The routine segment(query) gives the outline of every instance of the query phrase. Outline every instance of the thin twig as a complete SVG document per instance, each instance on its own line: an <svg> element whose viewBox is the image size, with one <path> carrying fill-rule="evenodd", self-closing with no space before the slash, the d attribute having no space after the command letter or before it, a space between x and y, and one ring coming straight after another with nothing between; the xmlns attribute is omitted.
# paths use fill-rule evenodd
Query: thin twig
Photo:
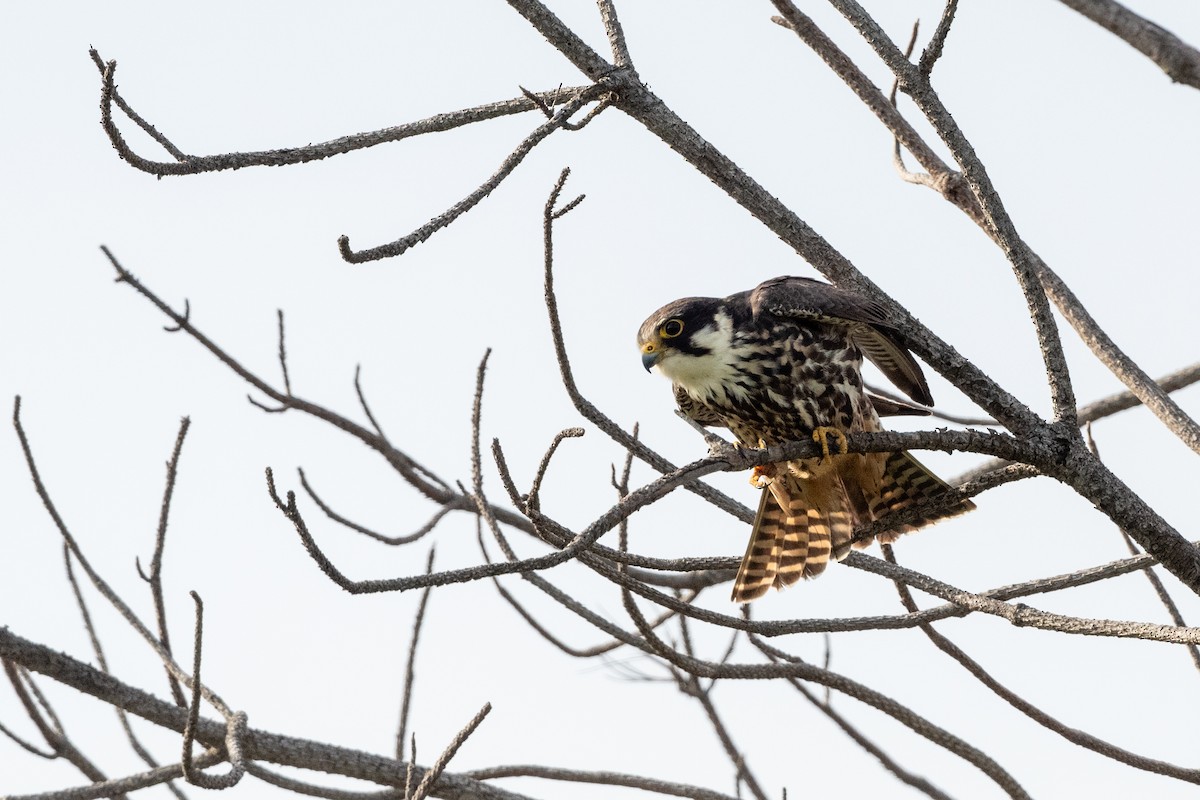
<svg viewBox="0 0 1200 800"><path fill-rule="evenodd" d="M687 798L691 800L740 800L739 798L702 787L665 781L646 777L606 771L583 771L535 765L505 765L467 771L462 774L481 780L488 780L510 777L528 777L559 781L595 784L606 786L621 786L664 795Z"/></svg>
<svg viewBox="0 0 1200 800"><path fill-rule="evenodd" d="M793 677L814 682L851 696L890 716L916 733L969 762L994 781L1014 799L1026 800L1029 796L1012 775L986 754L958 737L930 722L888 696L832 671L813 666L779 651L774 651L787 658L782 663L764 664L717 664L694 658L668 647L655 637L651 642L656 653L673 665L696 677L748 679L757 676ZM626 591L626 609L638 624L639 631L645 636L644 620Z"/></svg>
<svg viewBox="0 0 1200 800"><path fill-rule="evenodd" d="M191 158L180 150L151 124L135 112L113 87L111 98L126 116L158 143L171 155L179 161L185 161ZM103 77L108 67L95 48L90 48L89 54L100 73Z"/></svg>
<svg viewBox="0 0 1200 800"><path fill-rule="evenodd" d="M879 761L882 766L904 783L922 792L934 800L953 800L949 796L924 778L909 771L865 735L845 717L836 711L830 700L830 691L827 686L824 699L820 698L797 679L790 678L786 681L802 696L835 724L858 745ZM768 645L755 635L749 635L750 642L773 661L781 660L780 651Z"/></svg>
<svg viewBox="0 0 1200 800"><path fill-rule="evenodd" d="M162 581L162 566L170 508L174 490L183 443L190 426L190 418L183 417L171 456L167 463L167 478L162 501L159 522L156 534L154 551L151 559L148 579L154 605L159 638L163 648L168 653L172 652L169 637ZM167 670L166 674L169 688L176 703L182 707L187 707L187 702L177 679Z"/></svg>
<svg viewBox="0 0 1200 800"><path fill-rule="evenodd" d="M28 665L16 659L0 656L0 662L19 701L29 718L51 750L53 758L62 758L76 768L91 782L100 782L107 780L107 776L74 745L28 672ZM123 795L118 795L119 800L129 800ZM0 634L7 633L6 629L0 627Z"/></svg>
<svg viewBox="0 0 1200 800"><path fill-rule="evenodd" d="M355 369L354 382L355 391L361 407L376 433L382 439L386 441L387 438L377 420L373 414L366 400L360 381L361 365L356 365Z"/></svg>
<svg viewBox="0 0 1200 800"><path fill-rule="evenodd" d="M277 309L278 329L278 356L286 395L290 397L292 393L287 363L287 359L285 345L285 337L284 314L282 309Z"/></svg>
<svg viewBox="0 0 1200 800"><path fill-rule="evenodd" d="M1010 690L990 675L982 666L930 625L922 625L921 629L933 644L956 661L992 692L1034 721L1075 744L1132 767L1194 783L1200 783L1200 770L1184 768L1170 763L1145 757L1123 749L1080 730L1063 724ZM900 595L902 603L910 613L917 613L917 607L907 587L897 582L896 587ZM884 553L889 562L895 564L894 553L890 546L884 545Z"/></svg>
<svg viewBox="0 0 1200 800"><path fill-rule="evenodd" d="M1161 580L1152 568L1147 568L1143 572L1172 620L1177 626L1186 627L1186 623L1179 608ZM1131 556L1140 556L1142 552L1125 530L1120 530L1121 535ZM1086 441L1093 454L1098 458L1100 457L1098 447L1093 436L1092 427L1090 423L1085 426ZM1200 671L1200 648L1195 644L1188 644L1188 649L1194 664Z"/></svg>
<svg viewBox="0 0 1200 800"><path fill-rule="evenodd" d="M918 70L928 79L937 60L941 57L948 34L957 10L958 0L947 0L938 25L929 43L923 52L918 63Z"/></svg>
<svg viewBox="0 0 1200 800"><path fill-rule="evenodd" d="M116 798L126 798L127 794L143 789L166 784L169 788L175 779L182 777L182 769L180 764L172 764L153 768L147 771L123 777L99 781L83 786L29 795L6 795L4 800L94 800ZM204 768L218 763L224 759L223 754L210 750L199 755L194 762L197 767Z"/></svg>
<svg viewBox="0 0 1200 800"><path fill-rule="evenodd" d="M332 520L350 529L388 545L405 545L418 541L434 530L438 523L451 511L474 508L465 497L459 496L439 508L430 519L413 533L394 536L383 534L354 522L339 514L320 498L307 480L304 468L297 468L302 488L319 508Z"/></svg>
<svg viewBox="0 0 1200 800"><path fill-rule="evenodd" d="M696 700L704 711L712 729L735 770L737 784L744 784L753 796L759 800L767 800L767 796L753 773L746 764L745 754L737 746L727 726L716 709L711 697L711 691L716 682L706 688L702 686L699 679L695 675L681 673L677 670L672 670L672 674L680 691ZM687 625L686 618L680 617L680 628L684 651L690 657L694 657Z"/></svg>
<svg viewBox="0 0 1200 800"><path fill-rule="evenodd" d="M62 548L67 577L91 643L98 667L106 673L110 672L105 654L80 586L76 578L72 564L72 557L69 549L65 543ZM160 764L142 744L135 733L124 710L118 707L115 711L130 746L146 765L153 769L159 768ZM184 800L185 796L173 781L167 781L167 787L179 800ZM168 681L173 688L178 689L178 682L167 672ZM182 441L182 430L177 444L176 455L178 455L178 446Z"/></svg>
<svg viewBox="0 0 1200 800"><path fill-rule="evenodd" d="M529 509L537 511L540 507L540 493L541 485L552 458L558 447L565 438L581 438L585 433L584 429L577 427L572 427L559 432L554 438L544 454L535 474L526 502Z"/></svg>
<svg viewBox="0 0 1200 800"><path fill-rule="evenodd" d="M471 736L491 710L491 704L486 702L481 709L455 737L425 774L412 795L412 800L423 800L428 796L447 765L467 739Z"/></svg>
<svg viewBox="0 0 1200 800"><path fill-rule="evenodd" d="M987 221L1009 261L1024 295L1042 352L1056 422L1062 423L1061 432L1074 431L1076 402L1060 337L1037 273L1034 254L1017 232L1015 225L973 147L918 68L908 60L870 15L854 0L830 0L831 4L853 25L887 65L954 155Z"/></svg>
<svg viewBox="0 0 1200 800"><path fill-rule="evenodd" d="M1142 400L1133 391L1123 391L1084 406L1079 409L1079 422L1083 425L1143 404ZM1194 384L1200 380L1200 362L1153 380L1164 393L1170 393Z"/></svg>
<svg viewBox="0 0 1200 800"><path fill-rule="evenodd" d="M398 760L404 761L404 750L413 688L415 681L415 661L418 643L432 587L426 587L421 594L413 625L405 671L400 716L396 741L396 756ZM430 574L433 570L435 551L431 546L427 560L425 573ZM415 761L415 753L410 757Z"/></svg>
<svg viewBox="0 0 1200 800"><path fill-rule="evenodd" d="M53 678L56 682L111 705L120 707L154 724L181 733L186 725L187 711L121 681L59 651L20 637L7 628L0 626L0 662L6 662L14 669L19 665ZM327 773L370 781L389 788L402 785L405 765L389 757L315 741L244 727L240 736L247 746L241 757L283 765L311 765ZM524 796L456 774L444 773L438 783L449 793L455 792L483 800L529 800ZM226 748L230 732L227 724L201 718L196 729L196 740L211 748ZM205 763L197 758L196 765Z"/></svg>
<svg viewBox="0 0 1200 800"><path fill-rule="evenodd" d="M193 687L188 709L187 723L183 734L182 755L181 763L185 780L194 785L204 785L204 776L201 770L193 770L192 757L192 747L199 718L199 711L201 700L200 688L201 684L200 679L202 660L203 622L203 601L196 591L189 592L195 604L195 616L193 650Z"/></svg>
<svg viewBox="0 0 1200 800"><path fill-rule="evenodd" d="M88 576L92 584L109 603L153 650L171 673L186 686L192 686L191 678L174 661L171 654L164 649L158 639L137 616L128 605L93 568L58 512L42 480L20 417L21 399L17 396L14 402L13 421L28 469L38 496L72 554ZM228 719L233 719L234 713L218 694L200 684L203 697Z"/></svg>
<svg viewBox="0 0 1200 800"><path fill-rule="evenodd" d="M576 410L612 439L656 470L664 474L677 469L673 464L632 436L583 396L576 384L563 336L554 289L553 266L553 223L582 202L583 194L558 209L558 201L570 172L568 167L561 172L545 204L543 213L544 291L552 338L559 367L561 380ZM686 487L717 507L735 516L741 516L748 511L745 507L708 485L696 483Z"/></svg>
<svg viewBox="0 0 1200 800"><path fill-rule="evenodd" d="M618 18L613 0L598 0L599 13L609 41L614 65L619 68L632 68L632 61L623 30Z"/></svg>
<svg viewBox="0 0 1200 800"><path fill-rule="evenodd" d="M425 241L438 231L444 229L494 191L541 141L560 128L577 110L608 91L604 86L596 85L579 93L558 110L553 118L539 126L519 143L490 177L458 203L409 234L390 243L359 251L352 250L348 236L342 235L338 240L338 247L343 259L350 263L362 263L401 255L412 247Z"/></svg>
<svg viewBox="0 0 1200 800"><path fill-rule="evenodd" d="M184 154L134 112L119 95L113 82L116 61L104 62L93 49L92 56L102 77L101 111L103 127L118 154L133 167L157 176L188 175L257 166L280 166L306 163L420 135L441 132L505 116L536 110L538 106L524 96L436 115L425 119L368 132L352 134L316 144L264 151L236 152L205 156ZM134 153L112 120L111 107L114 103L167 150L177 160L173 162L152 161ZM537 93L544 104L561 105L591 87L573 86Z"/></svg>
<svg viewBox="0 0 1200 800"><path fill-rule="evenodd" d="M199 708L202 696L201 670L203 635L203 603L199 594L193 590L189 593L195 603L195 617L192 692L186 724L184 728L181 765L183 774L188 783L207 789L224 789L232 787L239 783L245 772L244 743L248 719L243 711L226 716L225 756L230 764L230 771L223 775L211 775L193 764L192 748L199 720Z"/></svg>

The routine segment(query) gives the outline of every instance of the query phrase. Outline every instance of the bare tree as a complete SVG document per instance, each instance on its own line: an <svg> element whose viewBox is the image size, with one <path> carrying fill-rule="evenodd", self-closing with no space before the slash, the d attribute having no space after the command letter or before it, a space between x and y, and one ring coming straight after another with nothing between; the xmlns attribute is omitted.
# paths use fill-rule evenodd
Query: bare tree
<svg viewBox="0 0 1200 800"><path fill-rule="evenodd" d="M1020 644L1036 655L1044 633L1180 644L1200 671L1200 629L1187 625L1175 597L1200 594L1200 550L1104 463L1089 425L1141 404L1161 422L1144 436L1173 437L1200 454L1200 427L1170 395L1200 379L1199 363L1154 380L1113 341L1054 270L1024 239L969 138L933 86L938 60L954 39L955 0L927 38L915 26L907 45L895 42L855 0L829 0L894 77L889 95L792 0L773 0L774 21L827 64L895 140L894 164L902 180L936 191L1001 250L1023 294L1040 352L1052 414L1039 414L910 313L830 242L694 129L651 90L653 75L640 75L612 0L596 3L610 53L602 55L539 0L509 0L509 5L582 74L580 85L523 90L508 99L308 146L202 156L185 153L117 91L117 63L90 51L100 75L101 124L116 151L130 166L160 178L264 166L296 165L518 114L532 118L524 137L476 189L417 229L384 243L335 242L343 260L353 264L395 258L444 231L500 187L541 143L575 134L600 119L621 113L656 137L828 279L882 304L915 353L980 409L971 417L934 412L934 417L956 427L849 435L851 453L929 450L981 454L989 460L952 480L960 496L975 497L1013 483L1047 476L1100 511L1126 539L1129 557L1036 576L981 592L899 564L892 548L851 554L843 564L894 586L901 608L868 616L756 618L754 608L704 602L731 579L739 559L728 556L658 557L629 549L629 530L638 512L684 491L711 514L752 522L754 512L704 478L821 453L811 440L760 450L736 449L705 433L707 454L679 467L590 399L565 335L555 287L555 249L566 214L585 214L564 169L550 190L541 215L545 312L561 382L581 420L552 438L534 469L521 469L508 455L519 430L484 441L487 352L475 372L469 482L458 482L406 448L404 431L386 432L355 372L358 411L338 410L292 389L283 311L277 316L277 379L260 374L194 321L189 303L170 304L113 249L102 250L118 281L166 316L166 330L191 339L250 387L249 401L268 414L303 415L367 447L428 504L402 534L383 532L343 511L300 470L295 483L266 469L265 493L315 565L313 584L330 581L352 595L418 591L393 752L378 754L265 730L201 680L204 608L196 592L190 665L170 632L163 569L172 501L190 422L184 418L171 451L152 558L137 568L149 591L154 620L146 621L100 572L58 508L69 488L51 488L39 472L39 429L23 421L21 398L14 403L13 424L37 495L62 539L64 564L92 645L91 663L0 627L0 658L25 718L0 720L0 731L35 758L64 759L87 781L74 789L47 786L43 798L121 797L161 784L182 798L190 787L225 788L261 781L298 794L331 797L519 798L499 780L516 777L597 784L691 798L779 797L780 790L759 778L755 753L738 742L737 704L721 702L731 682L764 685L773 705L803 700L845 734L846 748L867 754L913 790L939 799L964 793L911 767L896 741L922 737L986 776L1000 795L1026 798L1021 764L1001 764L986 740L949 730L906 698L872 686L870 664L834 668L833 644L820 664L790 636L904 630L914 649L929 641L974 680L976 703L999 698L1020 719L1121 765L1187 783L1200 783L1200 768L1154 756L1165 744L1154 738L1131 750L1056 715L1007 684L936 624L946 619L993 617L1029 631ZM527 763L454 771L450 762L469 736L487 737L487 705L425 766L420 766L409 714L420 661L417 649L433 587L479 582L492 585L516 626L526 626L564 654L608 665L638 687L651 681L696 703L729 762L730 785L721 790L639 774L555 767L530 748ZM383 546L403 547L438 538L448 518L466 515L477 525L478 555L467 567L438 568L430 545L424 571L357 580L330 551L337 525ZM560 447L587 432L600 432L619 448L624 461L611 469L612 505L585 523L571 522L549 496ZM146 769L113 777L89 754L89 737L65 724L42 678L95 698L112 709ZM1200 52L1114 2L1063 2L1151 57L1173 80L1200 88ZM1056 612L1055 593L1095 584L1111 585L1132 572L1143 572L1165 608L1167 623ZM167 673L161 694L146 692L111 669L85 596L97 592L152 651ZM1055 311L1126 390L1085 404L1078 401ZM623 615L619 620L549 570L568 563L619 593ZM904 735L883 741L867 732L843 696L901 725ZM182 754L143 744L131 716L180 735ZM372 792L330 785L279 768L298 768L372 783ZM130 123L152 138L167 155L150 157L128 142ZM903 514L856 532L863 536L905 522ZM611 660L618 651L637 655L632 665ZM1179 659L1175 648L1158 648L1156 658ZM922 608L913 589L936 599ZM655 475L639 485L640 464ZM220 719L200 714L205 703Z"/></svg>

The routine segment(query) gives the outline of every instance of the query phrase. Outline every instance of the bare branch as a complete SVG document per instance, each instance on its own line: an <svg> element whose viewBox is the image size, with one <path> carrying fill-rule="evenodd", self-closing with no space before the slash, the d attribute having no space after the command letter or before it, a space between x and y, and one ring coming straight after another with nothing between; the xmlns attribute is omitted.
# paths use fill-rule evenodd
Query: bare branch
<svg viewBox="0 0 1200 800"><path fill-rule="evenodd" d="M186 724L187 711L120 681L65 654L17 636L8 628L0 627L0 659L48 676L62 684L143 718L154 724L182 734ZM316 768L328 773L364 780L391 787L402 786L405 765L393 759L347 748L246 728L243 739L245 746L244 759L290 766ZM522 796L460 775L443 773L438 783L448 791L457 791L478 800L527 800ZM195 729L195 739L210 748L227 747L227 724L201 718ZM202 755L195 763L202 766L207 763ZM417 767L418 776L425 771Z"/></svg>
<svg viewBox="0 0 1200 800"><path fill-rule="evenodd" d="M819 27L790 0L771 0L781 16L772 18L773 22L792 31L824 61L829 68L851 88L867 108L880 119L889 130L893 132L897 140L923 164L940 165L942 172L950 172L949 168L925 141L903 118L895 107L870 80L862 70Z"/></svg>
<svg viewBox="0 0 1200 800"><path fill-rule="evenodd" d="M1094 402L1080 408L1078 414L1081 425L1094 421L1143 404L1138 395L1131 391L1125 391ZM1156 379L1155 383L1163 392L1170 393L1200 381L1200 362Z"/></svg>
<svg viewBox="0 0 1200 800"><path fill-rule="evenodd" d="M356 365L355 369L354 384L356 395L364 412L376 433L382 439L386 441L387 438L371 410L366 400L365 395L361 386L360 377L361 370L360 365Z"/></svg>
<svg viewBox="0 0 1200 800"><path fill-rule="evenodd" d="M7 795L5 800L97 800L101 798L125 798L126 794L143 789L164 784L171 786L171 781L182 777L182 769L180 763L157 767L147 771L124 777L100 781L84 786L30 795ZM224 756L214 751L208 751L195 758L194 762L197 767L204 768L223 761Z"/></svg>
<svg viewBox="0 0 1200 800"><path fill-rule="evenodd" d="M1186 625L1178 606L1170 595L1163 583L1152 569L1148 568L1142 572L1147 578L1159 599L1175 624L1182 627ZM1126 531L1122 530L1120 532L1130 554L1135 557L1142 554ZM1100 457L1097 445L1093 436L1090 422L1085 429L1088 446L1096 457ZM1194 664L1200 669L1200 648L1191 643L1188 648Z"/></svg>
<svg viewBox="0 0 1200 800"><path fill-rule="evenodd" d="M184 776L189 783L207 789L223 789L232 787L240 781L245 771L243 740L246 728L246 715L241 712L227 717L227 734L225 740L225 755L230 764L230 771L224 775L211 775L193 766L192 748L199 719L199 709L201 701L201 674L203 631L203 603L198 593L192 590L190 594L195 604L195 616L192 695L189 703L187 720L184 728L181 765Z"/></svg>
<svg viewBox="0 0 1200 800"><path fill-rule="evenodd" d="M1134 622L1071 617L1038 610L1021 603L1010 604L982 595L965 592L922 575L914 574L904 578L903 583L941 598L961 607L1000 617L1019 627L1028 626L1074 634L1135 638L1178 643L1200 643L1200 629ZM852 553L846 560L854 559L855 565L879 574L884 573L876 568L880 562L876 558L863 562L861 553ZM893 567L903 572L908 572L901 567Z"/></svg>
<svg viewBox="0 0 1200 800"><path fill-rule="evenodd" d="M264 151L219 154L208 156L187 155L176 148L151 126L134 113L116 91L113 79L116 61L103 62L93 49L92 53L103 78L101 101L102 124L117 153L133 167L160 177L195 174L256 166L280 166L305 163L420 135L446 131L474 123L538 109L538 105L524 97L458 110L416 121L374 131L349 135L313 145ZM133 152L112 120L111 107L114 103L176 158L176 162L157 162L146 159ZM589 88L584 85L537 93L542 102L551 105L563 103Z"/></svg>
<svg viewBox="0 0 1200 800"><path fill-rule="evenodd" d="M113 86L111 93L111 98L126 116L158 143L171 155L179 161L186 161L189 157L180 150L153 126L134 111L119 94ZM90 48L89 54L103 78L109 69L108 65L103 61L96 49ZM107 110L107 115L111 118L111 110ZM114 147L118 144L113 141ZM102 109L102 114L106 113Z"/></svg>
<svg viewBox="0 0 1200 800"><path fill-rule="evenodd" d="M619 21L613 0L597 0L600 14L611 48L614 65L618 68L632 68L632 62L622 27Z"/></svg>
<svg viewBox="0 0 1200 800"><path fill-rule="evenodd" d="M432 790L436 782L450 761L465 742L474 732L491 710L491 704L486 702L481 709L455 737L422 778L412 795L411 800L424 800Z"/></svg>
<svg viewBox="0 0 1200 800"><path fill-rule="evenodd" d="M941 57L945 43L957 9L958 0L947 0L942 16L930 42L922 53L918 66L921 73L928 79L937 60Z"/></svg>
<svg viewBox="0 0 1200 800"><path fill-rule="evenodd" d="M974 149L919 69L910 62L877 24L855 0L830 0L831 4L848 19L899 79L902 89L910 95L954 155L990 228L1011 264L1025 297L1038 336L1049 383L1056 422L1062 423L1061 434L1066 435L1067 426L1074 434L1076 402L1059 334L1037 274L1033 253L1018 234L1015 226Z"/></svg>
<svg viewBox="0 0 1200 800"><path fill-rule="evenodd" d="M92 620L91 615L72 567L72 557L69 549L64 542L63 555L67 577L91 643L98 667L106 673L110 672L106 656ZM124 710L118 707L115 711L130 746L142 761L154 770L161 765L142 744L135 733ZM168 683L174 693L181 692L178 681L167 671ZM173 782L168 781L167 788L178 798L184 798L183 794ZM176 455L177 457L186 423L177 442ZM166 616L160 616L160 631L164 628L161 622ZM61 731L61 725L55 724Z"/></svg>
<svg viewBox="0 0 1200 800"><path fill-rule="evenodd" d="M1119 378L1139 400L1194 452L1200 453L1200 425L1184 411L1166 391L1159 387L1141 367L1118 347L1056 273L1038 257L1035 262L1039 278L1046 292L1083 342L1091 349L1094 355Z"/></svg>
<svg viewBox="0 0 1200 800"><path fill-rule="evenodd" d="M715 664L694 658L668 648L656 647L656 652L675 666L696 677L750 679L771 675L775 677L790 677L813 682L850 696L886 714L911 730L972 764L994 781L1014 799L1030 797L1012 775L987 755L958 737L923 718L891 698L837 673L810 665L773 647L770 651L784 660L780 663L764 664ZM630 601L627 608L632 614L638 614Z"/></svg>
<svg viewBox="0 0 1200 800"><path fill-rule="evenodd" d="M702 459L666 475L638 489L625 500L598 518L561 549L548 555L513 562L482 565L402 578L354 581L348 578L333 565L316 544L296 506L294 492L288 491L286 503L276 492L272 472L267 470L268 492L278 508L295 527L307 551L326 575L345 590L353 594L397 591L469 581L504 574L547 569L571 559L590 547L596 540L626 517L689 481L721 469L723 463L709 459Z"/></svg>
<svg viewBox="0 0 1200 800"><path fill-rule="evenodd" d="M171 457L167 463L167 479L164 491L155 543L155 548L151 559L148 579L154 604L159 638L163 648L168 653L172 652L170 644L162 582L162 566L169 512L178 470L178 465L183 443L190 426L190 418L183 417ZM178 705L185 707L187 703L179 683L167 669L167 680L173 698Z"/></svg>
<svg viewBox="0 0 1200 800"><path fill-rule="evenodd" d="M175 662L156 637L100 575L95 571L70 532L50 497L34 461L32 450L20 419L20 396L14 402L13 422L35 490L45 509L53 521L66 545L85 572L96 589L154 651L172 675L187 686L192 687L192 679ZM218 695L197 681L204 698L230 720L235 714Z"/></svg>
<svg viewBox="0 0 1200 800"><path fill-rule="evenodd" d="M456 497L446 483L377 434L352 421L317 404L280 392L246 368L201 332L186 318L179 314L145 286L119 263L107 248L102 246L101 250L117 272L117 281L129 285L153 304L232 371L257 390L283 406L301 411L325 422L349 434L380 454L411 486L434 502L444 504ZM506 523L531 531L528 521L521 516L503 509L495 509L497 516Z"/></svg>
<svg viewBox="0 0 1200 800"><path fill-rule="evenodd" d="M61 725L38 690L30 675L20 668L29 669L28 665L17 659L0 654L0 662L25 712L51 750L50 758L62 758L77 769L92 782L104 782L108 777L71 742ZM6 633L8 629L0 628L0 636ZM128 800L122 795L118 795L119 800Z"/></svg>
<svg viewBox="0 0 1200 800"><path fill-rule="evenodd" d="M290 397L292 392L288 370L285 346L285 338L284 315L282 309L277 309L278 329L278 356L286 395Z"/></svg>
<svg viewBox="0 0 1200 800"><path fill-rule="evenodd" d="M924 793L934 800L953 800L924 778L908 771L835 710L828 697L828 688L824 699L819 698L801 682L790 677L787 682L802 696L846 733L853 741L878 760L882 766L906 784ZM778 650L769 646L756 636L750 635L749 640L772 661L779 661Z"/></svg>
<svg viewBox="0 0 1200 800"><path fill-rule="evenodd" d="M577 411L612 439L658 471L665 474L676 469L674 465L633 437L584 397L577 387L565 344L554 290L553 267L553 236L554 222L581 202L582 195L556 211L558 200L570 172L569 168L562 171L548 198L543 214L544 270L544 290L551 331L562 382ZM687 488L715 506L743 519L751 514L748 509L720 492L704 484L694 484Z"/></svg>
<svg viewBox="0 0 1200 800"><path fill-rule="evenodd" d="M1160 26L1136 14L1114 0L1061 0L1064 4L1105 28L1148 57L1174 82L1200 88L1200 52Z"/></svg>
<svg viewBox="0 0 1200 800"><path fill-rule="evenodd" d="M702 687L698 678L693 675L685 675L673 670L677 685L684 694L693 698L700 704L709 722L723 749L735 768L738 782L744 784L753 796L761 800L766 800L767 796L756 778L746 764L745 754L736 745L726 725L719 714L711 697L712 686ZM686 636L687 628L685 618L680 618L681 631L685 634L684 640L687 654L693 656L690 643Z"/></svg>
<svg viewBox="0 0 1200 800"><path fill-rule="evenodd" d="M363 534L387 545L404 545L418 541L431 532L448 513L455 510L465 510L474 508L468 499L460 495L442 505L427 522L411 534L388 536L358 524L338 514L319 497L309 483L303 468L297 468L302 488L319 508L332 520L350 529Z"/></svg>
<svg viewBox="0 0 1200 800"><path fill-rule="evenodd" d="M438 231L452 224L458 217L467 212L498 187L539 143L569 120L571 116L583 106L608 91L605 87L597 85L581 91L556 112L555 116L530 133L510 154L492 175L460 202L411 233L391 243L359 251L352 250L347 236L338 237L338 246L343 259L350 263L362 263L401 255L412 247L425 241Z"/></svg>
<svg viewBox="0 0 1200 800"><path fill-rule="evenodd" d="M526 501L527 505L530 509L537 510L540 506L540 492L541 484L554 454L561 443L566 438L575 438L582 437L585 433L584 429L576 427L563 430L556 435L545 453L539 465Z"/></svg>
<svg viewBox="0 0 1200 800"><path fill-rule="evenodd" d="M415 678L415 661L418 643L432 586L426 587L422 592L415 617L409 647L408 658L406 664L399 724L396 739L396 756L398 760L404 760L404 749L409 717L411 699ZM431 547L427 559L425 574L432 574L435 554L435 550ZM415 752L410 757L415 760Z"/></svg>
<svg viewBox="0 0 1200 800"><path fill-rule="evenodd" d="M692 800L740 800L737 798L701 787L653 779L645 777L605 771L585 771L556 768L537 765L506 765L468 771L462 774L481 780L509 777L530 777L560 781L596 784L608 786L622 786L669 796L683 797Z"/></svg>
<svg viewBox="0 0 1200 800"><path fill-rule="evenodd" d="M931 626L926 624L920 627L934 645L958 662L987 688L1031 719L1075 744L1136 768L1194 783L1200 783L1200 770L1183 768L1169 763L1145 757L1125 750L1075 728L1063 724L1010 690L990 675L983 667ZM917 613L917 606L906 586L896 583L903 604L910 613ZM884 553L889 562L895 564L892 548L888 545L883 545Z"/></svg>

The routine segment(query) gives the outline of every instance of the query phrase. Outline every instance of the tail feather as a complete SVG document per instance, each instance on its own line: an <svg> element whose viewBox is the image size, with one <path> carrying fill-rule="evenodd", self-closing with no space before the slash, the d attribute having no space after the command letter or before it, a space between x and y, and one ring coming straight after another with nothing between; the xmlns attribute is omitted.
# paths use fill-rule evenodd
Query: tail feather
<svg viewBox="0 0 1200 800"><path fill-rule="evenodd" d="M746 603L761 597L774 585L778 570L783 540L789 534L799 539L800 535L794 528L788 529L783 509L775 500L772 491L762 491L751 537L733 586L732 601L740 603Z"/></svg>
<svg viewBox="0 0 1200 800"><path fill-rule="evenodd" d="M923 504L941 504L947 492L954 492L953 488L948 485L907 452L888 453L880 494L872 505L872 517L879 520L890 514ZM974 503L967 499L962 499L958 503L942 508L933 507L919 514L915 521L899 524L875 537L883 543L895 542L901 534L912 532L940 520L960 515L974 509Z"/></svg>
<svg viewBox="0 0 1200 800"><path fill-rule="evenodd" d="M825 570L831 556L841 550L848 552L853 530L853 514L835 474L803 481L785 472L773 480L762 494L749 545L734 583L732 597L735 602L749 602L760 597L773 587L782 588L796 583L802 578L813 578Z"/></svg>
<svg viewBox="0 0 1200 800"><path fill-rule="evenodd" d="M782 468L761 496L750 542L733 586L732 599L740 603L749 602L765 594L771 587L782 588L823 573L830 559L843 560L853 547L867 547L871 539L853 541L854 526L880 519L899 511L926 504L941 505L919 514L915 520L900 524L874 537L885 543L895 541L900 535L974 509L974 504L965 498L945 508L945 493L955 491L906 452L883 455L837 455L834 469L814 471L810 469L798 470L809 477L799 479L790 469Z"/></svg>

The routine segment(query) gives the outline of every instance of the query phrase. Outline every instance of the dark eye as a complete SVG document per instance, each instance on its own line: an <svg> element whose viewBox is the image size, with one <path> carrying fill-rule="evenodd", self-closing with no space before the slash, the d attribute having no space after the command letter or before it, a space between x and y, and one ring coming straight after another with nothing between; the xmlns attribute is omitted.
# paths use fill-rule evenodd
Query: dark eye
<svg viewBox="0 0 1200 800"><path fill-rule="evenodd" d="M660 330L660 334L664 339L677 337L684 331L684 325L682 321L678 319L671 319L664 324Z"/></svg>

